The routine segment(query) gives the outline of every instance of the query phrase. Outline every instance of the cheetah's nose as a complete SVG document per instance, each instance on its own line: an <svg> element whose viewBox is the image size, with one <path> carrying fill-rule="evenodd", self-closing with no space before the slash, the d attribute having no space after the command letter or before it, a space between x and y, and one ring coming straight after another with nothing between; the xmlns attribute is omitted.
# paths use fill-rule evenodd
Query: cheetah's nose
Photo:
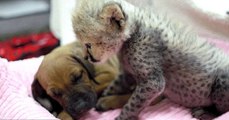
<svg viewBox="0 0 229 120"><path fill-rule="evenodd" d="M96 60L91 53L91 44L90 43L86 43L85 45L87 52L85 57L83 58L86 60L91 60L89 61L96 63L94 62L99 62L99 60Z"/></svg>
<svg viewBox="0 0 229 120"><path fill-rule="evenodd" d="M87 57L86 59L89 60L90 58L90 61L95 63L100 61L98 60L96 60L90 52L88 52Z"/></svg>
<svg viewBox="0 0 229 120"><path fill-rule="evenodd" d="M90 43L86 43L85 45L87 49L91 49L91 44Z"/></svg>

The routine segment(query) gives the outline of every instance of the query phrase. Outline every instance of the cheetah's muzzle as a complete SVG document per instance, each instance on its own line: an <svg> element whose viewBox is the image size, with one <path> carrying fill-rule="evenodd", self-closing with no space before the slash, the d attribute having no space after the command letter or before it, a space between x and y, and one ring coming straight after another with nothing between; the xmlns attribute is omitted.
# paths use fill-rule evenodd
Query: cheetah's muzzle
<svg viewBox="0 0 229 120"><path fill-rule="evenodd" d="M87 51L87 55L85 57L86 60L89 60L90 58L90 61L95 63L100 61L98 60L96 60L93 56L90 51L91 51L91 44L85 44Z"/></svg>

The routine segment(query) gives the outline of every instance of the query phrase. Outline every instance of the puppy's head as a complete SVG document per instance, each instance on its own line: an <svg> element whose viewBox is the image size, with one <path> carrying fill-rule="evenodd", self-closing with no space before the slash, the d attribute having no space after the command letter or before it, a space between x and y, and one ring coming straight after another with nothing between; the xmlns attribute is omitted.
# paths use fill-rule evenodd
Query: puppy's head
<svg viewBox="0 0 229 120"><path fill-rule="evenodd" d="M62 58L54 59L52 61L45 59L44 60L41 65L36 75L36 78L32 85L32 90L34 98L35 98L39 103L41 99L48 99L54 108L52 109L57 109L57 106L60 106L66 111L74 118L77 118L90 109L95 106L97 99L97 94L94 88L96 81L93 81L93 75L86 64L90 64L89 63L85 63L85 59L83 62L80 58L72 56L71 57L67 56L62 56ZM60 110L56 111L60 113ZM46 105L42 105L45 106L46 108Z"/></svg>
<svg viewBox="0 0 229 120"><path fill-rule="evenodd" d="M115 2L109 2L107 3L103 0L82 0L80 6L76 6L76 10L73 16L72 21L74 30L77 37L84 47L85 51L85 57L89 59L92 62L105 62L111 55L115 54L120 50L123 43L126 39L127 37L125 29L127 24L126 21L127 21L127 17L123 11L121 5Z"/></svg>

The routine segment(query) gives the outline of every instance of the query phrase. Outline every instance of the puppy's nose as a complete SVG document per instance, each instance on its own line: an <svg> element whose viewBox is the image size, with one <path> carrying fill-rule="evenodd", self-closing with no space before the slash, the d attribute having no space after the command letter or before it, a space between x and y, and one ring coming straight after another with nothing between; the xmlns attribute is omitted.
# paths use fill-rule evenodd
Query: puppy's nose
<svg viewBox="0 0 229 120"><path fill-rule="evenodd" d="M76 92L69 94L69 97L66 103L66 108L65 108L70 114L74 116L74 114L80 115L81 114L87 111L95 106L97 101L97 94L94 92L90 91L87 91L83 92Z"/></svg>

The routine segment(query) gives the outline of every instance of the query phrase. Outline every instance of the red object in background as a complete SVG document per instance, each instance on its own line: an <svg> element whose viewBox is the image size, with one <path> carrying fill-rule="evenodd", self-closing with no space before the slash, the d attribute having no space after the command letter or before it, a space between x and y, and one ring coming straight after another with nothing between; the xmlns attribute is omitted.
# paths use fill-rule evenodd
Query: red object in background
<svg viewBox="0 0 229 120"><path fill-rule="evenodd" d="M2 57L8 59L9 61L13 61L23 59L34 57L38 57L38 56L47 54L48 53L59 45L59 40L53 36L54 35L50 32L45 32L47 33L41 33L28 35L24 36L14 37L8 40L4 40L3 42L0 42L0 57Z"/></svg>

